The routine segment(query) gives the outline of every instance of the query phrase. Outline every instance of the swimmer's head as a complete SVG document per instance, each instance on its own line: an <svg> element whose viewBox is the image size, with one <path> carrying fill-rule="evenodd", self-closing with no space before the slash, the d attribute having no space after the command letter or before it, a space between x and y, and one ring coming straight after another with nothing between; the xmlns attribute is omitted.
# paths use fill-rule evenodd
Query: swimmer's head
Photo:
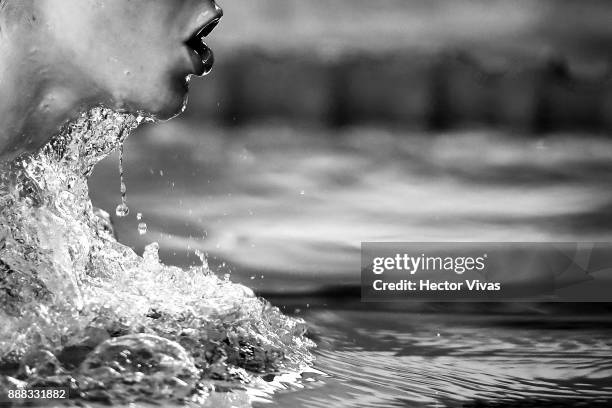
<svg viewBox="0 0 612 408"><path fill-rule="evenodd" d="M20 92L32 97L38 95L40 100L23 101L24 107L17 106L10 109L53 109L55 104L106 105L111 108L129 111L144 111L160 119L168 119L182 110L187 91L186 76L202 74L205 68L202 59L210 56L200 37L209 33L221 16L223 11L211 0L0 0L0 74L9 84L0 84L14 98L25 98ZM9 109L0 102L0 114Z"/></svg>

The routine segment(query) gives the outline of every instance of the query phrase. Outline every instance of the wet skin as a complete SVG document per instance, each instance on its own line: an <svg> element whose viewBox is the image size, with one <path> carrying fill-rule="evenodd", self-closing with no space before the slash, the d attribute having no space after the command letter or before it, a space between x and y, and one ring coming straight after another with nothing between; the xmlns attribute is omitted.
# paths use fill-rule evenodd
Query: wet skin
<svg viewBox="0 0 612 408"><path fill-rule="evenodd" d="M115 109L134 112L144 111L161 120L169 119L182 111L187 92L187 76L201 75L206 68L202 60L208 53L199 37L210 32L223 13L213 0L9 0L0 2L0 160L7 160L22 153L38 149L65 123L91 107L102 105Z"/></svg>

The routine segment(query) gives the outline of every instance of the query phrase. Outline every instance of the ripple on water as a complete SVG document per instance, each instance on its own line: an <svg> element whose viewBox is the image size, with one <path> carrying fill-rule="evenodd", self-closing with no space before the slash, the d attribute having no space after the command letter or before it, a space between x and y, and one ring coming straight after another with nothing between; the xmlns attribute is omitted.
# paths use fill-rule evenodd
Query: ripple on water
<svg viewBox="0 0 612 408"><path fill-rule="evenodd" d="M509 318L493 316L370 312L311 312L307 317L318 336L317 367L332 377L297 396L304 406L315 407L329 407L328 395L335 395L337 407L404 406L412 407L457 406L489 406L498 407L531 406L570 407L577 406L604 407L612 401L612 340L609 322L593 324L589 327L562 330L546 327L548 316L542 316L541 325L517 319L518 324L506 325Z"/></svg>

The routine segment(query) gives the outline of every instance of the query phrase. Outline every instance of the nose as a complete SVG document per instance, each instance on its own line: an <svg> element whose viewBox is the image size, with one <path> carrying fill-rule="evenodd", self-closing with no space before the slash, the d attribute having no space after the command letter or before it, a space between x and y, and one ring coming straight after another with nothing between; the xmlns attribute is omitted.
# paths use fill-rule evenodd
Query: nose
<svg viewBox="0 0 612 408"><path fill-rule="evenodd" d="M223 16L223 11L213 0L213 3L214 7L219 19Z"/></svg>
<svg viewBox="0 0 612 408"><path fill-rule="evenodd" d="M200 7L197 14L197 23L202 26L211 27L206 35L212 31L220 19L223 15L223 10L216 4L214 0L205 0L200 3Z"/></svg>

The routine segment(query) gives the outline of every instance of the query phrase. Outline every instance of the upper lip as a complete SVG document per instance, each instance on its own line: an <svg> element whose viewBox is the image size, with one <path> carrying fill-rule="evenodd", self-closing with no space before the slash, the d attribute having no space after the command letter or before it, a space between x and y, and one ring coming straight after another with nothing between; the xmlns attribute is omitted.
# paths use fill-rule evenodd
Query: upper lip
<svg viewBox="0 0 612 408"><path fill-rule="evenodd" d="M201 40L203 38L209 35L214 29L218 24L220 20L220 17L215 17L215 18L198 29L190 38L196 38Z"/></svg>
<svg viewBox="0 0 612 408"><path fill-rule="evenodd" d="M202 25L198 26L195 30L192 31L190 36L186 40L185 42L188 46L190 42L197 41L202 41L202 37L203 38L207 36L212 32L219 22L223 14L222 10L215 6L215 13L213 17L208 21Z"/></svg>

